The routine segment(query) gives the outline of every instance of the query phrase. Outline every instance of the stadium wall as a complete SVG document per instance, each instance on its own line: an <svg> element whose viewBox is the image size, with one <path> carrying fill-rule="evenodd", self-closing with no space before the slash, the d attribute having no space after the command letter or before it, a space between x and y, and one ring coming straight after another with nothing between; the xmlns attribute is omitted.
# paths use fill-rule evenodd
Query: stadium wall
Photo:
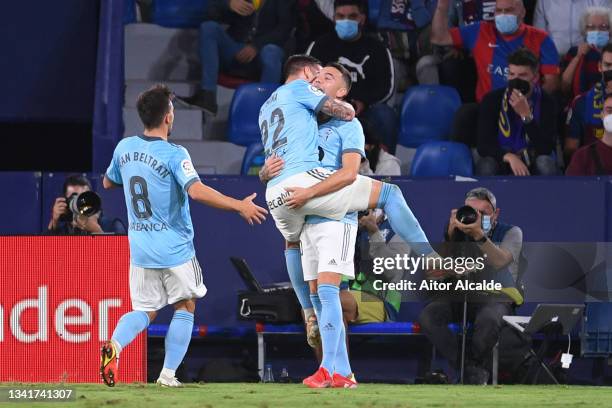
<svg viewBox="0 0 612 408"><path fill-rule="evenodd" d="M399 185L430 240L440 240L451 209L462 205L464 193L478 185L488 187L496 194L503 221L522 226L525 242L596 242L609 241L612 236L612 211L610 197L612 193L612 178L573 178L569 177L549 178L532 177L528 178L495 178L461 182L448 179L417 179L399 178L392 180ZM262 284L287 280L283 254L284 244L271 219L261 226L250 227L235 214L223 212L192 203L191 208L195 231L195 243L209 293L200 303L195 323L229 326L238 325L236 291L245 287L228 260L231 255L245 258ZM2 234L38 234L47 225L53 200L59 195L65 174L37 173L0 173L0 179L5 187L4 205L0 223ZM205 183L229 195L243 197L253 192L259 193L256 202L263 206L264 186L254 177L219 176L202 178ZM99 175L90 175L94 182L94 186L102 195L106 215L125 219L125 202L121 191L101 191ZM415 319L421 306L405 307L401 317L405 319ZM169 322L172 312L166 309L159 317L158 323Z"/></svg>

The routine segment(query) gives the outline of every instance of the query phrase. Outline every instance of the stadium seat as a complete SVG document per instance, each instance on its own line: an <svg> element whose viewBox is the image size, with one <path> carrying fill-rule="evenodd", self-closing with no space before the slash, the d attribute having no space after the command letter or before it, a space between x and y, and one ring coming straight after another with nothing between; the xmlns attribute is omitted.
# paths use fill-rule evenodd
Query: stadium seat
<svg viewBox="0 0 612 408"><path fill-rule="evenodd" d="M433 141L421 145L417 150L412 162L411 171L412 176L440 177L454 175L469 177L473 175L473 169L472 156L468 147L461 143L442 141Z"/></svg>
<svg viewBox="0 0 612 408"><path fill-rule="evenodd" d="M248 146L245 152L243 160L241 167L241 175L248 175L250 167L256 166L260 167L264 165L265 158L263 154L264 148L261 142L257 142Z"/></svg>
<svg viewBox="0 0 612 408"><path fill-rule="evenodd" d="M380 14L381 0L368 0L368 19L370 24L374 27L376 27L378 20L378 18Z"/></svg>
<svg viewBox="0 0 612 408"><path fill-rule="evenodd" d="M261 141L261 136L258 122L259 110L262 105L277 88L278 84L253 83L241 86L236 90L231 103L229 112L227 138L228 141L242 146L248 146Z"/></svg>
<svg viewBox="0 0 612 408"><path fill-rule="evenodd" d="M198 28L206 16L208 5L208 0L153 0L152 18L152 22L165 27L174 28Z"/></svg>
<svg viewBox="0 0 612 408"><path fill-rule="evenodd" d="M408 89L402 102L400 132L398 143L406 147L417 147L426 142L438 140L447 140L451 134L454 115L461 104L460 96L454 88L438 85L419 85Z"/></svg>

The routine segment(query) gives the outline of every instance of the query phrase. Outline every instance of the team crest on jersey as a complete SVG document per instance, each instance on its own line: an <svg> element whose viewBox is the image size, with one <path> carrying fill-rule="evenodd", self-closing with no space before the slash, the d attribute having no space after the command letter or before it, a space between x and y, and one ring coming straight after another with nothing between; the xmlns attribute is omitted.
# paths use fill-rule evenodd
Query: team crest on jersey
<svg viewBox="0 0 612 408"><path fill-rule="evenodd" d="M312 85L309 85L309 90L314 94L317 96L322 96L324 95L323 92Z"/></svg>
<svg viewBox="0 0 612 408"><path fill-rule="evenodd" d="M197 173L194 168L192 164L192 162L186 159L181 162L181 167L183 172L186 177L190 177L197 176Z"/></svg>

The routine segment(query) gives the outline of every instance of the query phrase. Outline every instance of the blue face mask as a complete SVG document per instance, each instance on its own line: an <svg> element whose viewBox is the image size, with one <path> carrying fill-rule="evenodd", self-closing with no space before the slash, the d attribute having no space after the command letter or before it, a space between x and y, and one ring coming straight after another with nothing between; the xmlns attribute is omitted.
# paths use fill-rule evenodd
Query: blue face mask
<svg viewBox="0 0 612 408"><path fill-rule="evenodd" d="M600 49L604 48L608 44L610 36L608 31L587 31L586 41L589 45L594 46Z"/></svg>
<svg viewBox="0 0 612 408"><path fill-rule="evenodd" d="M337 20L335 24L335 29L339 38L343 40L348 40L353 38L357 36L359 32L359 23L354 20L347 19L343 20Z"/></svg>
<svg viewBox="0 0 612 408"><path fill-rule="evenodd" d="M518 23L518 16L511 14L501 14L495 16L495 24L498 31L503 34L506 35L516 32L519 26Z"/></svg>
<svg viewBox="0 0 612 408"><path fill-rule="evenodd" d="M491 216L487 215L483 215L482 218L482 228L485 234L488 235L491 230L492 226L491 220Z"/></svg>

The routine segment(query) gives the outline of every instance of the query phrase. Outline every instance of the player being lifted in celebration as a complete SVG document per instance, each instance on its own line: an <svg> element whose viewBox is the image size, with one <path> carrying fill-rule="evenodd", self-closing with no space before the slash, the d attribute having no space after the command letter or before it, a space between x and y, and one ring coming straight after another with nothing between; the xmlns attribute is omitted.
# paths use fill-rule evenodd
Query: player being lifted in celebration
<svg viewBox="0 0 612 408"><path fill-rule="evenodd" d="M129 221L130 269L129 281L132 311L121 317L110 340L104 343L101 350L101 375L105 384L112 387L116 384L119 355L128 344L155 319L158 310L169 304L173 305L175 311L165 339L165 360L157 383L164 386L177 387L182 385L175 377L175 371L185 356L191 338L196 299L204 296L206 292L200 267L195 255L193 240L194 233L190 214L188 198L219 209L236 211L251 225L264 221L267 211L253 203L255 193L239 201L227 196L201 183L186 149L168 142L174 119L171 91L165 86L157 85L139 96L137 104L138 112L145 129L144 134L123 139L117 146L103 182L105 188L123 186Z"/></svg>
<svg viewBox="0 0 612 408"><path fill-rule="evenodd" d="M312 129L317 126L315 114L319 111L333 117L352 122L347 128L349 132L363 132L360 125L355 127L352 115L342 115L344 106L338 99L331 98L308 83L314 79L321 68L319 62L311 57L298 55L289 58L285 67L286 84L273 93L260 110L259 120L265 152L268 158L276 156L284 161L284 167L271 177L266 190L266 200L277 227L286 240L285 254L288 273L298 299L304 310L309 344L314 347L316 343L313 339L317 334L314 315L308 287L304 282L299 247L300 236L306 215L315 215L337 220L342 219L346 213L375 208L383 208L394 231L419 254L437 257L418 222L406 202L398 186L358 175L361 158L359 154L342 155L340 170L333 172L320 166L318 161L319 151L317 142L318 136L312 142ZM286 110L292 111L291 121L287 117Z"/></svg>
<svg viewBox="0 0 612 408"><path fill-rule="evenodd" d="M351 277L354 273L353 256L355 237L356 214L349 214L339 222L325 218L308 216L301 235L303 275L305 280L310 281L310 299L319 320L319 325L330 329L322 331L321 335L323 342L323 363L316 373L305 380L305 384L312 387L341 386L353 388L357 384L352 377L344 340L345 336L338 291L341 275ZM364 151L364 136L360 123L355 119L349 122L326 118L320 123L318 138L321 166L329 171L339 170L355 177ZM342 98L349 92L351 83L350 77L342 66L337 64L330 64L322 70L313 83L315 87L322 89L329 97ZM402 211L396 211L395 216L407 222L415 251L427 254L435 254L420 226L402 197L402 203L396 204ZM281 173L283 166L283 159L272 155L266 162L260 174L261 181L266 181ZM303 282L299 283L297 277L291 281L297 293L303 298L308 286ZM335 335L339 336L339 343L335 342ZM313 343L311 330L309 343ZM329 344L337 344L337 349ZM337 328L336 332L330 328Z"/></svg>

